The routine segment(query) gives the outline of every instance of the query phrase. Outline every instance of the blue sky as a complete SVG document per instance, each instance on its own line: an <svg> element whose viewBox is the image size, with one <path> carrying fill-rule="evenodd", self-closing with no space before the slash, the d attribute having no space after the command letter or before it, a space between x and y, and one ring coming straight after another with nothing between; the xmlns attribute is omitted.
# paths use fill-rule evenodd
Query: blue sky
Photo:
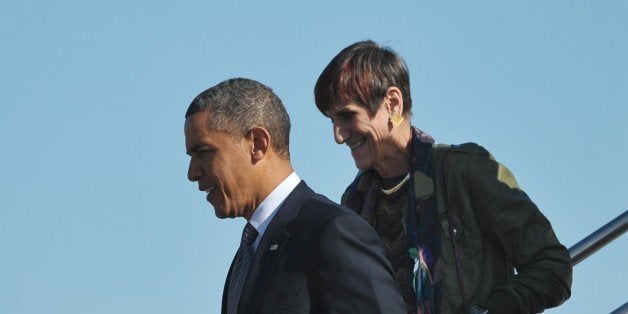
<svg viewBox="0 0 628 314"><path fill-rule="evenodd" d="M388 45L403 55L410 68L414 109L413 123L444 143L478 142L514 172L519 182L552 223L561 241L569 247L628 208L626 198L628 140L628 3L624 1L528 1L521 3L498 1L405 1L384 3L364 1L255 2L251 1L5 1L0 4L0 38L3 46L0 70L0 313L218 313L223 284L244 220L218 220L196 185L186 180L187 162L183 134L184 113L191 99L203 90L229 77L250 77L271 86L283 100L292 119L291 152L295 170L312 188L336 201L356 172L347 147L334 144L330 122L318 113L311 92L319 73L336 53L353 42L367 38ZM575 267L572 298L560 307L545 313L607 313L628 301L624 292L628 281L628 238L624 236Z"/></svg>

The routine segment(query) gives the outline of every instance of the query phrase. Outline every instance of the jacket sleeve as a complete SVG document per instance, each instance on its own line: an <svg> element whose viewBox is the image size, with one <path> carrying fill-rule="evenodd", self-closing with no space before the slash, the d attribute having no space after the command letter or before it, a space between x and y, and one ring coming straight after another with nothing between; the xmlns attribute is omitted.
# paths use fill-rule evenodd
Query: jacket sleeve
<svg viewBox="0 0 628 314"><path fill-rule="evenodd" d="M399 288L393 277L392 268L387 260L381 243L377 235L368 223L355 214L344 213L333 217L322 226L318 243L317 278L319 278L319 292L324 313L406 313L405 305Z"/></svg>
<svg viewBox="0 0 628 314"><path fill-rule="evenodd" d="M572 279L572 265L570 256L566 248L559 242L548 220L526 194L519 188L513 175L507 168L490 158L472 155L464 173L464 179L470 195L473 207L485 233L499 243L518 272L509 281L493 288L487 303L490 311L497 313L506 312L537 313L547 308L559 305L569 298Z"/></svg>

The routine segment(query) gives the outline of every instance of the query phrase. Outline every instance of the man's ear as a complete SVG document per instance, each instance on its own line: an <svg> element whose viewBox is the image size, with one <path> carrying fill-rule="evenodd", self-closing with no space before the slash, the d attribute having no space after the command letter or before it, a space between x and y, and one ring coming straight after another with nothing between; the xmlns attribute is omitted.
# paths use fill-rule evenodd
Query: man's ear
<svg viewBox="0 0 628 314"><path fill-rule="evenodd" d="M251 162L255 163L263 159L267 154L271 144L271 138L269 132L265 128L261 127L254 127L248 132L248 137L252 144L251 149Z"/></svg>
<svg viewBox="0 0 628 314"><path fill-rule="evenodd" d="M386 104L386 108L389 113L396 112L403 116L404 103L403 102L403 97L402 93L400 89L394 86L387 88L384 98Z"/></svg>

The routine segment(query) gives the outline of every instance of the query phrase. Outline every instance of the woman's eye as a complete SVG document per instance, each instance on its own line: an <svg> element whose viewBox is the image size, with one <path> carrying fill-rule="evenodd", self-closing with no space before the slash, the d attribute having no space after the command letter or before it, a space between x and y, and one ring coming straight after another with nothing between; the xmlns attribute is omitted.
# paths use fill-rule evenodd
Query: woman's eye
<svg viewBox="0 0 628 314"><path fill-rule="evenodd" d="M341 119L345 121L348 121L352 119L354 115L354 113L350 112L345 112L340 114Z"/></svg>

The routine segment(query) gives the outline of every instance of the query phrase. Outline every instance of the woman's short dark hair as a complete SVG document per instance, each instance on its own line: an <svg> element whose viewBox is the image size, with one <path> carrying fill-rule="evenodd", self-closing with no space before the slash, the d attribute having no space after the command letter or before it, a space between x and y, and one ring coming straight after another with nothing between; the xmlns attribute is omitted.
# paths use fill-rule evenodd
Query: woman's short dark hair
<svg viewBox="0 0 628 314"><path fill-rule="evenodd" d="M411 102L409 76L406 64L400 56L390 48L381 46L370 40L355 43L347 47L334 57L320 75L314 89L315 102L318 108L324 115L328 115L331 108L351 102L364 106L373 114L377 111L385 95L387 89L394 86L401 90L404 104L403 113L405 117L411 110Z"/></svg>

